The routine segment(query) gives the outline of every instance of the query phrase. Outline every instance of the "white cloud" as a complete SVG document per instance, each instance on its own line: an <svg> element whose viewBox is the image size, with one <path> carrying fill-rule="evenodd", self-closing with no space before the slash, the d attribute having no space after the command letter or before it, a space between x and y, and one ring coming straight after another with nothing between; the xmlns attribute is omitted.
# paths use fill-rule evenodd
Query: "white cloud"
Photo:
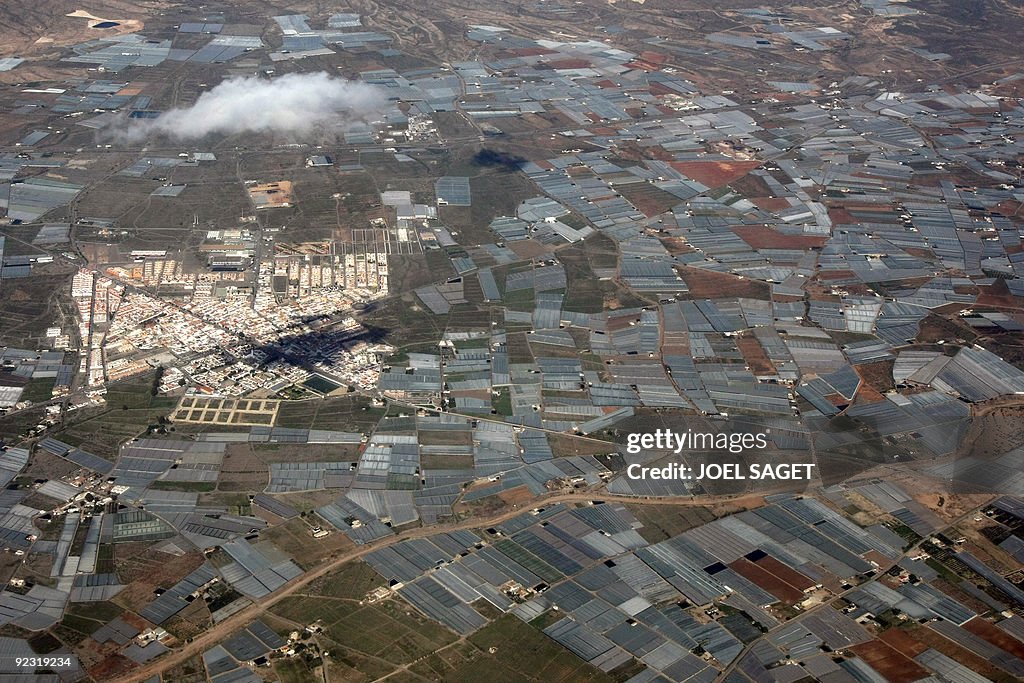
<svg viewBox="0 0 1024 683"><path fill-rule="evenodd" d="M342 130L354 123L365 120L385 110L386 99L381 88L364 83L333 78L325 72L300 74L289 74L273 79L254 77L235 77L227 79L200 96L192 106L168 110L156 118L130 122L120 133L126 138L136 140L156 134L180 140L201 138L211 134L266 133L302 136L321 131Z"/></svg>

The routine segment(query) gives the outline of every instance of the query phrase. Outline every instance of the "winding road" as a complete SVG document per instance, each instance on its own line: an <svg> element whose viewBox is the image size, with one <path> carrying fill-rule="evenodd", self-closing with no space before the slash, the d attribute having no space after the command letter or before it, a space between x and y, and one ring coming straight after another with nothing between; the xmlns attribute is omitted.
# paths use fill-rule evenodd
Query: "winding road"
<svg viewBox="0 0 1024 683"><path fill-rule="evenodd" d="M340 567L373 551L405 540L430 536L444 532L475 529L494 525L523 513L526 508L518 507L487 517L479 517L451 524L444 524L408 530L374 543L356 547L296 579L280 590L260 600L213 626L201 635L154 661L112 679L107 683L125 683L142 681L181 664L215 645L258 618L260 614ZM588 493L559 493L537 498L530 507L540 507L563 503L580 503L594 501L627 503L638 505L706 506L726 502L751 506L763 504L763 494L746 494L738 496L716 496L646 499L592 492Z"/></svg>

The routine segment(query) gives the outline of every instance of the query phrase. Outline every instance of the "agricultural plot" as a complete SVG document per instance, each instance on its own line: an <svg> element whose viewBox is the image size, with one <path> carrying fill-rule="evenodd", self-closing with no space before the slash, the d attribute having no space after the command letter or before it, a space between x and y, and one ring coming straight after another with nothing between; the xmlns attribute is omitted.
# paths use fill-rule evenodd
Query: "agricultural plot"
<svg viewBox="0 0 1024 683"><path fill-rule="evenodd" d="M176 422L233 426L268 426L274 424L279 409L280 401L272 399L238 399L218 397L183 396L169 418Z"/></svg>

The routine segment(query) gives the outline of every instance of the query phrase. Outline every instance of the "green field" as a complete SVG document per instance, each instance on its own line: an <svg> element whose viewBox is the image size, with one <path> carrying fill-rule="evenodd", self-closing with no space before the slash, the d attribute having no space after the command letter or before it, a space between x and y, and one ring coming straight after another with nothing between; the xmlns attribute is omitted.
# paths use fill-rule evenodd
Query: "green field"
<svg viewBox="0 0 1024 683"><path fill-rule="evenodd" d="M51 377L46 379L34 379L28 382L21 397L22 401L43 402L49 400L51 397L54 381Z"/></svg>
<svg viewBox="0 0 1024 683"><path fill-rule="evenodd" d="M94 603L73 603L69 605L62 620L57 625L54 630L63 643L74 644L80 642L93 633L103 625L120 615L124 611L118 606L109 602L96 602Z"/></svg>
<svg viewBox="0 0 1024 683"><path fill-rule="evenodd" d="M432 313L413 295L408 295L408 301L404 298L393 298L383 302L359 318L360 322L369 329L372 337L402 349L427 343L435 344L442 334L447 322L447 316L443 315L439 316ZM445 278L438 277L439 282Z"/></svg>
<svg viewBox="0 0 1024 683"><path fill-rule="evenodd" d="M40 406L16 412L0 417L0 438L16 443L24 437L29 429L40 423L46 416L44 408Z"/></svg>
<svg viewBox="0 0 1024 683"><path fill-rule="evenodd" d="M344 651L371 658L387 665L402 666L429 654L455 640L457 636L440 625L420 615L403 602L392 599L374 604L361 605L352 598L329 597L318 595L290 596L274 607L272 612L284 618L307 624L319 619L324 625L324 638ZM334 652L334 645L324 645Z"/></svg>
<svg viewBox="0 0 1024 683"><path fill-rule="evenodd" d="M148 374L110 385L106 397L106 404L101 407L84 409L70 416L68 425L54 436L60 439L103 457L115 458L120 444L139 435L168 415L177 402L174 397L154 396L152 392L154 373Z"/></svg>
<svg viewBox="0 0 1024 683"><path fill-rule="evenodd" d="M492 407L499 415L508 416L512 415L511 393L509 387L502 387L498 389L498 395L492 397Z"/></svg>
<svg viewBox="0 0 1024 683"><path fill-rule="evenodd" d="M519 311L532 311L535 306L535 294L531 287L526 289L519 289L505 294L504 299L504 306L510 310Z"/></svg>
<svg viewBox="0 0 1024 683"><path fill-rule="evenodd" d="M317 662L313 659L301 656L295 656L285 659L279 659L274 661L273 667L279 678L281 683L304 683L311 680L315 680L314 672Z"/></svg>
<svg viewBox="0 0 1024 683"><path fill-rule="evenodd" d="M411 668L413 672L429 679L468 683L478 681L497 683L527 681L541 683L580 681L609 682L617 679L593 667L545 636L542 632L511 615L504 615L469 637L468 641L426 658Z"/></svg>
<svg viewBox="0 0 1024 683"><path fill-rule="evenodd" d="M311 594L334 598L354 600L358 601L364 598L368 592L375 588L385 585L385 581L372 567L361 561L346 563L341 569L311 583L307 592Z"/></svg>
<svg viewBox="0 0 1024 683"><path fill-rule="evenodd" d="M650 543L656 543L675 536L693 528L714 520L716 516L706 507L683 507L668 505L627 505L628 510L645 526L637 531Z"/></svg>
<svg viewBox="0 0 1024 683"><path fill-rule="evenodd" d="M370 400L365 397L356 395L348 395L337 397L297 402L287 402L280 404L276 425L284 427L319 429L326 430L367 432L374 426L386 412L385 408L372 406Z"/></svg>
<svg viewBox="0 0 1024 683"><path fill-rule="evenodd" d="M161 481L159 480L152 483L150 488L154 490L158 490L188 492L211 492L215 490L216 484L212 482L193 482L171 481Z"/></svg>

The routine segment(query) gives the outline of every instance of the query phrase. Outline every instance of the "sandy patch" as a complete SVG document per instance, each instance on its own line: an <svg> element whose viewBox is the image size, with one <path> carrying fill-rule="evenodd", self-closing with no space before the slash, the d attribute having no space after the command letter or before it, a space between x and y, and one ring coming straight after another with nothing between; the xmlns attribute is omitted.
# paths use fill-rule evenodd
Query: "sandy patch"
<svg viewBox="0 0 1024 683"><path fill-rule="evenodd" d="M117 34L134 32L142 29L143 22L131 19L111 19L98 17L84 10L79 9L65 15L72 18L81 18L89 20L89 28L98 28L100 24L107 23L113 23L117 25L100 29Z"/></svg>

